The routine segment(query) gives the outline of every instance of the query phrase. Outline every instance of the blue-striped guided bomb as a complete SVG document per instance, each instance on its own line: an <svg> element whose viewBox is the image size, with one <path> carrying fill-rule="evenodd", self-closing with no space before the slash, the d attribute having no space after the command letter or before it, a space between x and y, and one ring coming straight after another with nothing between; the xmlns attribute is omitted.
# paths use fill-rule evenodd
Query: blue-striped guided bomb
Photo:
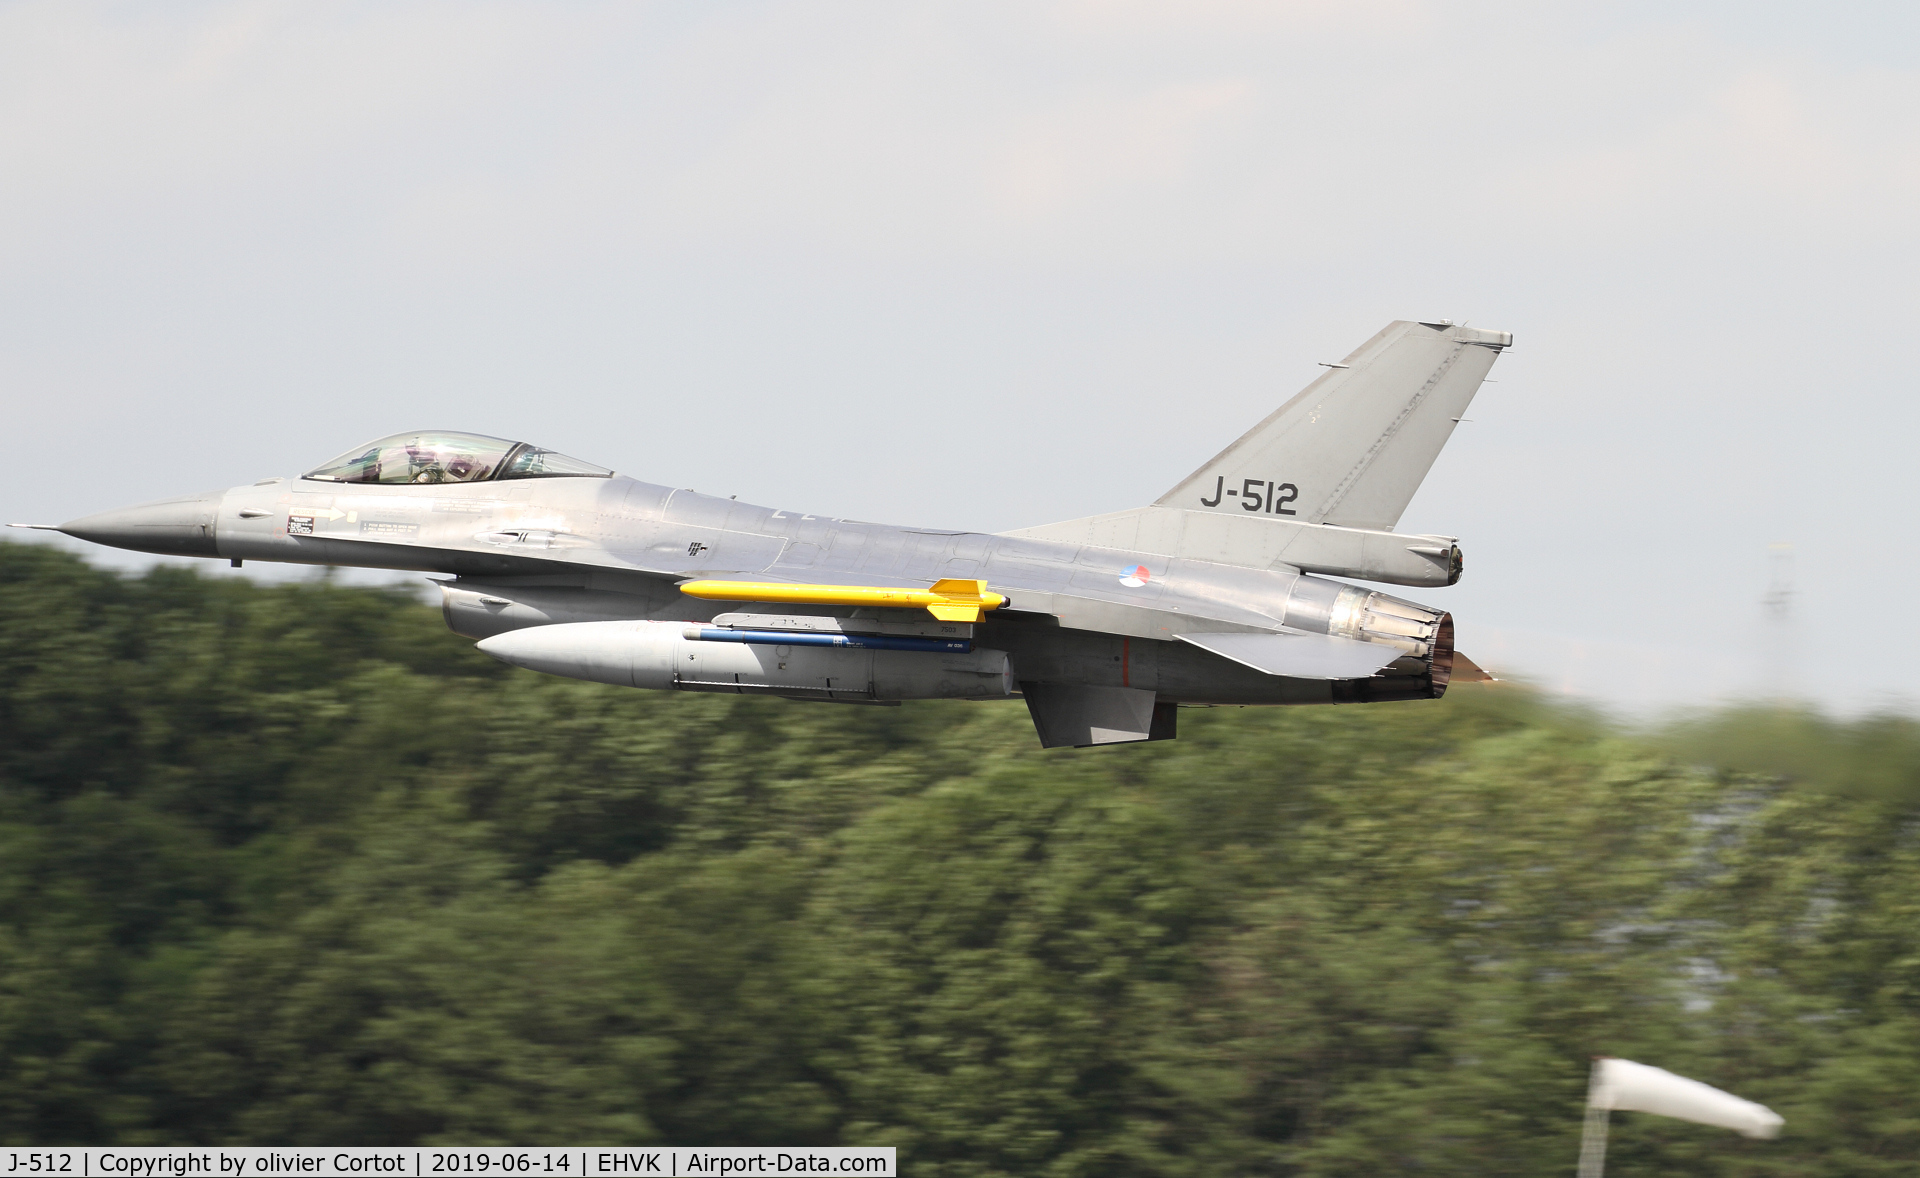
<svg viewBox="0 0 1920 1178"><path fill-rule="evenodd" d="M663 689L885 701L937 698L1006 698L1013 690L1009 660L1003 651L974 649L968 640L826 632L735 629L664 621L603 621L526 627L483 639L478 648L499 660L531 670L616 685Z"/></svg>

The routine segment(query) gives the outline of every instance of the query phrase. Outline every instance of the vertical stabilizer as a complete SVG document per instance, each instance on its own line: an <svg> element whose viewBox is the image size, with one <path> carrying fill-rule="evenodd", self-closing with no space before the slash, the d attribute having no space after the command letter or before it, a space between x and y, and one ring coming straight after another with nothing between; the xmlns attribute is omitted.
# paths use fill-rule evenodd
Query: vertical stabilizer
<svg viewBox="0 0 1920 1178"><path fill-rule="evenodd" d="M1388 531L1395 525L1500 352L1512 343L1511 334L1437 322L1393 322L1156 502L1156 506L1255 518Z"/></svg>

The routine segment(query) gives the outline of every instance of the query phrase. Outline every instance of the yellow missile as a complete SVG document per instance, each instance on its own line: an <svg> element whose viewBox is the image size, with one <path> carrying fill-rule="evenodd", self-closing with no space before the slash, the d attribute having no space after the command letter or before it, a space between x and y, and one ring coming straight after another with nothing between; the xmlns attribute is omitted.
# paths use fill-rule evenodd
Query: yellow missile
<svg viewBox="0 0 1920 1178"><path fill-rule="evenodd" d="M784 603L911 608L924 607L938 620L954 622L979 622L982 610L997 609L1007 601L1003 595L987 591L987 581L947 579L936 582L929 590L865 586L696 580L679 585L682 592L700 599Z"/></svg>

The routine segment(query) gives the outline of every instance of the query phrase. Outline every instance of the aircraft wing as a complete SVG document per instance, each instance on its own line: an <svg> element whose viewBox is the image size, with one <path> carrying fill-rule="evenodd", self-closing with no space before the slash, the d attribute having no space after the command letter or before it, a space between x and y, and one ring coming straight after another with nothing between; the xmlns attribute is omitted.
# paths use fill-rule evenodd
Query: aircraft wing
<svg viewBox="0 0 1920 1178"><path fill-rule="evenodd" d="M317 554L327 554L330 548L339 553L338 564L351 565L357 562L346 550L354 549L378 552L397 563L369 567L407 567L407 558L442 557L430 562L434 567L464 575L492 573L531 574L561 573L576 567L640 573L669 577L684 575L667 560L647 560L648 553L630 555L611 552L591 537L535 530L434 537L422 545L404 542L412 538L324 531L294 537L295 542Z"/></svg>
<svg viewBox="0 0 1920 1178"><path fill-rule="evenodd" d="M390 555L428 550L446 554L454 563L444 571L471 572L555 573L582 567L676 579L706 577L771 581L790 579L781 573L761 571L777 557L785 541L778 537L708 530L682 529L685 534L699 536L698 544L662 543L649 548L610 548L592 534L508 526L508 530L434 535L418 546L403 546L384 534L321 530L295 539L319 552L331 545L380 550Z"/></svg>
<svg viewBox="0 0 1920 1178"><path fill-rule="evenodd" d="M1257 633L1181 633L1178 639L1265 673L1294 678L1341 680L1368 678L1405 653L1399 647L1330 635L1293 631Z"/></svg>

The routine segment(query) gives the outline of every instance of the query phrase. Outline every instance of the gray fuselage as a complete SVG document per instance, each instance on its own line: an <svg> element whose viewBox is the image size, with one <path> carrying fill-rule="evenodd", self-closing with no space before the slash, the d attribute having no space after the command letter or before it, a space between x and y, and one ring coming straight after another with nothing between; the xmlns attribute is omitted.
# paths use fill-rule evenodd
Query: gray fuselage
<svg viewBox="0 0 1920 1178"><path fill-rule="evenodd" d="M1444 674L1433 674L1433 649L1394 665L1399 674L1347 681L1270 675L1178 639L1181 634L1269 633L1278 628L1371 639L1369 600L1429 615L1427 633L1448 622L1437 612L1285 566L1251 568L1026 537L883 525L783 511L615 476L433 484L341 484L307 478L284 479L88 517L61 527L70 535L122 547L184 555L451 574L442 584L449 625L475 639L531 625L621 619L703 622L743 606L688 597L676 585L693 577L917 587L945 578L982 579L1009 600L973 628L975 645L1008 653L1016 681L1134 688L1188 704L1302 704L1427 697L1444 689ZM818 606L802 612L848 615L862 611Z"/></svg>

